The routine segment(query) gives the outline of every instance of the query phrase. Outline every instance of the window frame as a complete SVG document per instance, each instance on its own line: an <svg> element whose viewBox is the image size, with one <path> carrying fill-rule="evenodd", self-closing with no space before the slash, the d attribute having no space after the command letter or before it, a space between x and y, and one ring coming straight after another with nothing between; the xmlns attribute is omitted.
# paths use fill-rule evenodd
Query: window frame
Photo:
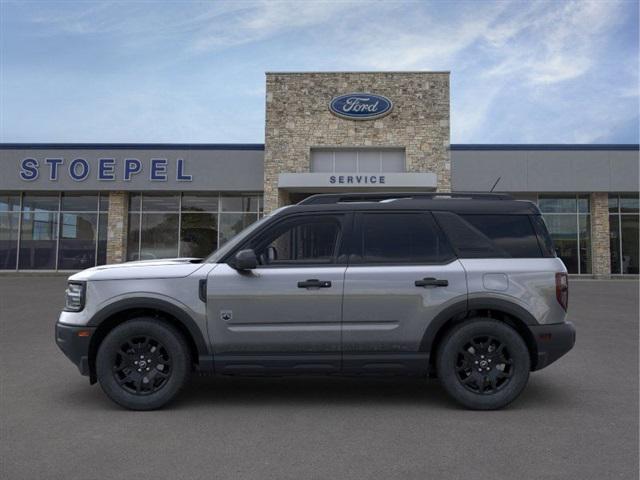
<svg viewBox="0 0 640 480"><path fill-rule="evenodd" d="M439 266L448 265L458 260L458 254L448 237L438 223L431 211L425 210L407 209L397 210L368 210L358 211L354 213L354 223L348 247L349 249L347 257L349 266L401 267L404 266ZM438 262L434 261L428 262L411 260L413 261L368 262L364 260L360 242L359 241L364 233L362 228L364 216L372 214L387 215L408 214L419 215L423 215L431 219L433 227L450 249L451 257L447 259Z"/></svg>
<svg viewBox="0 0 640 480"><path fill-rule="evenodd" d="M553 239L553 235L549 229L549 223L546 218L553 216L574 216L576 231L575 242L576 240L576 260L577 272L571 273L577 275L591 275L593 271L594 261L593 257L589 254L586 255L588 263L585 261L587 272L583 272L582 265L581 241L583 240L583 235L581 235L581 227L580 222L581 218L585 218L589 222L589 227L585 236L588 240L589 244L589 251L593 250L593 224L591 214L592 206L591 196L587 193L538 193L536 203L540 210L550 235ZM540 207L540 200L549 199L567 199L570 198L575 198L575 210L557 212L543 211ZM587 200L587 207L586 211L581 211L580 206L580 200ZM554 240L554 249L558 248ZM562 259L557 253L556 249L556 257Z"/></svg>
<svg viewBox="0 0 640 480"><path fill-rule="evenodd" d="M611 249L609 253L610 263L610 273L613 275L623 276L628 275L635 275L637 274L623 272L623 252L622 223L623 217L640 217L640 212L622 212L622 198L629 197L637 194L633 193L624 193L618 192L616 193L608 192L608 203L610 204L611 199L616 199L616 210L612 212L609 205L609 237L611 234L611 218L614 217L617 221L617 232L618 236L617 241L618 261L614 272L614 266L611 262Z"/></svg>

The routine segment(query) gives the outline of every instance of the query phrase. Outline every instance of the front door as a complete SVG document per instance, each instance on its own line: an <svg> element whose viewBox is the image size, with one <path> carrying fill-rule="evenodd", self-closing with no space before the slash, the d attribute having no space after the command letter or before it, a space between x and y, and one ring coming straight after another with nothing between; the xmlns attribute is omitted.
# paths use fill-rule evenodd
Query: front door
<svg viewBox="0 0 640 480"><path fill-rule="evenodd" d="M428 212L372 212L358 214L356 218L353 244L357 246L345 275L345 290L343 306L343 365L345 372L385 372L394 373L422 371L427 369L428 352L421 352L421 343L430 321L444 309L457 304L466 305L467 287L464 269Z"/></svg>
<svg viewBox="0 0 640 480"><path fill-rule="evenodd" d="M210 340L213 345L216 370L220 373L288 372L327 373L340 371L341 311L346 262L341 262L339 254L348 214L315 214L288 216L240 248L253 248L259 259L258 268L242 273L225 264L217 265L209 275L207 283L207 311Z"/></svg>

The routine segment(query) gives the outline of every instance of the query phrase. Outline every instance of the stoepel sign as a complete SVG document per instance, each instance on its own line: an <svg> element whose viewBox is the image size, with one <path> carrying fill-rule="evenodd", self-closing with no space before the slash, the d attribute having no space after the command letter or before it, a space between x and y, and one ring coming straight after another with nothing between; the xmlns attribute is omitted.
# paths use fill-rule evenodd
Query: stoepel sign
<svg viewBox="0 0 640 480"><path fill-rule="evenodd" d="M118 161L113 158L99 158L94 173L91 163L82 158L76 158L67 163L64 158L45 158L42 164L35 158L25 158L20 163L20 170L19 175L22 181L33 181L39 178L41 169L48 169L48 180L57 182L61 171L65 171L71 179L77 182L81 182L93 175L100 181L113 181L121 178L125 181L129 181L145 171L144 163L138 159L130 158L125 159L120 170L118 166ZM165 158L154 158L149 160L148 171L148 180L153 181L168 181L169 160ZM175 163L175 181L181 181L192 182L192 176L185 171L185 159L177 159Z"/></svg>
<svg viewBox="0 0 640 480"><path fill-rule="evenodd" d="M384 96L368 93L348 93L350 94L341 95L333 98L329 104L329 108L332 113L343 118L355 120L369 120L379 118L390 113L393 107L391 100Z"/></svg>

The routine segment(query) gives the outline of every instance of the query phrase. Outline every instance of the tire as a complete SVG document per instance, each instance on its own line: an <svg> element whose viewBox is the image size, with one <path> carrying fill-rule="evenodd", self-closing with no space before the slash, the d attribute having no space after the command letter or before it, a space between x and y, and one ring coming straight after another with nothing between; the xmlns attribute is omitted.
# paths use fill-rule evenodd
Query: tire
<svg viewBox="0 0 640 480"><path fill-rule="evenodd" d="M120 406L133 410L151 410L158 409L174 399L186 382L190 374L191 364L189 349L184 338L175 328L161 320L150 317L140 317L125 322L115 328L105 337L98 350L96 362L97 377L102 389L109 398Z"/></svg>
<svg viewBox="0 0 640 480"><path fill-rule="evenodd" d="M520 335L509 325L493 319L475 318L466 321L454 327L445 337L440 345L437 357L437 373L443 387L452 398L465 407L476 410L492 410L505 407L517 398L527 384L530 370L530 357L526 344Z"/></svg>

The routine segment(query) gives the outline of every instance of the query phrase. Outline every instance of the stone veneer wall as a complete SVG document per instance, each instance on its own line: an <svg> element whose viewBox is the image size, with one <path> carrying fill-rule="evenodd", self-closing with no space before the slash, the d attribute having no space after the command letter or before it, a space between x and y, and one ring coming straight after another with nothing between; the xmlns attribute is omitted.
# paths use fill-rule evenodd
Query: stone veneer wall
<svg viewBox="0 0 640 480"><path fill-rule="evenodd" d="M118 191L110 192L109 196L107 240L107 264L126 262L126 247L128 227L128 205L129 197L128 192Z"/></svg>
<svg viewBox="0 0 640 480"><path fill-rule="evenodd" d="M591 241L592 271L594 276L604 277L609 276L611 272L610 257L610 232L608 202L608 194L605 192L591 193L590 203L591 205Z"/></svg>
<svg viewBox="0 0 640 480"><path fill-rule="evenodd" d="M450 124L449 72L334 72L328 73L266 73L265 181L264 186L265 211L270 211L288 202L287 193L278 191L278 177L280 173L301 173L310 171L310 150L315 147L405 147L406 172L432 172L438 175L438 191L450 191ZM389 115L375 120L357 121L340 118L330 112L328 106L332 97L353 92L366 92L387 96L395 106Z"/></svg>

